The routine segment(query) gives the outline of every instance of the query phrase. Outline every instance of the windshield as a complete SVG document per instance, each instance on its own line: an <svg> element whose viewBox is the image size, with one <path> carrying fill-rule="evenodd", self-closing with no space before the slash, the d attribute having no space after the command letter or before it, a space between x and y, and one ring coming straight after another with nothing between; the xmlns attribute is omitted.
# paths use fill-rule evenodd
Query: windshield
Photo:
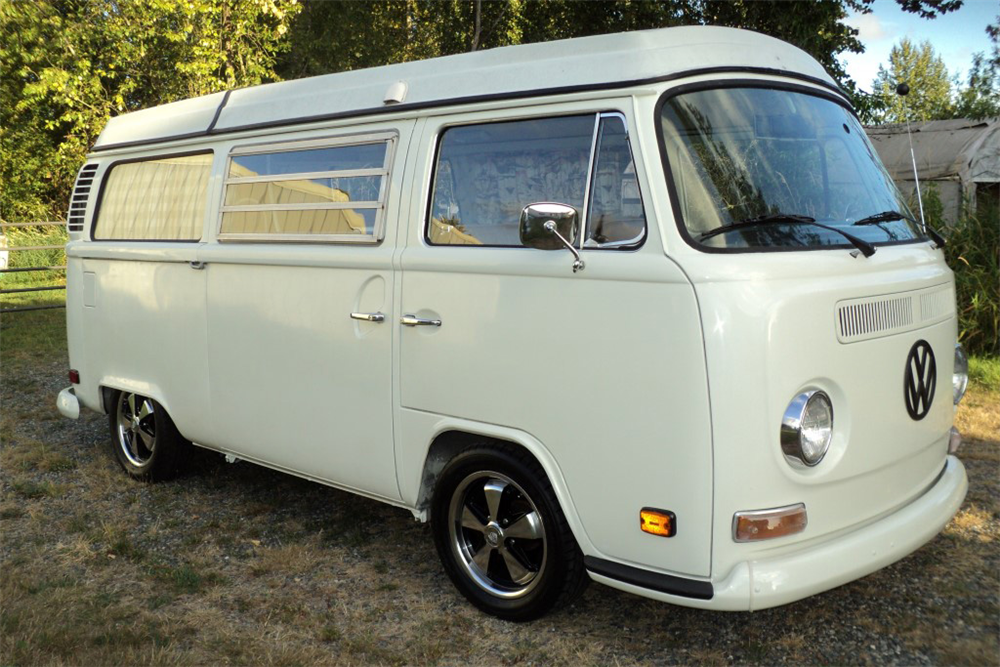
<svg viewBox="0 0 1000 667"><path fill-rule="evenodd" d="M814 224L796 224L783 216L805 217L872 243L898 242L922 238L910 210L879 160L855 116L844 107L824 97L781 89L744 87L700 90L666 98L661 109L662 141L676 200L676 216L695 244L710 248L757 249L848 245L843 235ZM756 224L739 225L756 219Z"/></svg>

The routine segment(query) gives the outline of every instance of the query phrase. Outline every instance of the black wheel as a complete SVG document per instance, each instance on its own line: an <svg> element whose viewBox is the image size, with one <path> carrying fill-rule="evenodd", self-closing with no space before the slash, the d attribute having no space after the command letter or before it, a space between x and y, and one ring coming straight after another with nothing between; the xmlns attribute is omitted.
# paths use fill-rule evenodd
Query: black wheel
<svg viewBox="0 0 1000 667"><path fill-rule="evenodd" d="M181 453L188 444L180 434L164 408L150 398L127 392L114 392L108 413L112 448L115 459L131 477L145 481L158 481L168 479L176 474L181 458Z"/></svg>
<svg viewBox="0 0 1000 667"><path fill-rule="evenodd" d="M450 462L441 475L432 500L432 525L436 546L446 571L459 590L481 610L507 620L526 621L539 617L552 609L569 603L581 593L589 580L583 566L583 558L542 468L531 456L495 446L485 445L460 454Z"/></svg>

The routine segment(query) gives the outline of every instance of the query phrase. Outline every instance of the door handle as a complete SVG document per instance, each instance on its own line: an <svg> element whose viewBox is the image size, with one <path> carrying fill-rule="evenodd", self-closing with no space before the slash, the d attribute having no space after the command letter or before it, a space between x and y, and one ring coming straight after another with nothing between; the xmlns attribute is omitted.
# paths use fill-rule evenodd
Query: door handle
<svg viewBox="0 0 1000 667"><path fill-rule="evenodd" d="M376 323L380 323L384 321L385 317L383 313L379 312L371 313L365 313L353 312L349 315L352 319Z"/></svg>
<svg viewBox="0 0 1000 667"><path fill-rule="evenodd" d="M413 315L407 314L401 317L401 323L405 326L413 327L416 326L433 326L440 327L442 323L440 319L431 319L419 318Z"/></svg>
<svg viewBox="0 0 1000 667"><path fill-rule="evenodd" d="M189 261L190 268L197 270L202 270L206 268L207 263L202 261Z"/></svg>

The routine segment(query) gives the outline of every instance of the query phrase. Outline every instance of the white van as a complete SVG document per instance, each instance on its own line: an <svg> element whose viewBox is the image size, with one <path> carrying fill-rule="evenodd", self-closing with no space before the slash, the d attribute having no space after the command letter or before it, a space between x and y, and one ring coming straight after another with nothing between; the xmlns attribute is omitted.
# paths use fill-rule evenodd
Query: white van
<svg viewBox="0 0 1000 667"><path fill-rule="evenodd" d="M817 62L795 47L750 31L685 27L519 46L229 91L112 118L79 175L69 218L67 317L72 386L58 395L59 410L75 419L82 406L108 415L112 449L130 476L156 481L172 474L190 443L408 509L431 525L445 569L462 593L487 613L514 620L530 619L572 599L589 579L647 597L704 609L751 610L785 604L856 579L905 556L933 537L956 512L968 488L952 417L965 385L957 329L953 277L932 234L917 223L879 162L847 98Z"/></svg>

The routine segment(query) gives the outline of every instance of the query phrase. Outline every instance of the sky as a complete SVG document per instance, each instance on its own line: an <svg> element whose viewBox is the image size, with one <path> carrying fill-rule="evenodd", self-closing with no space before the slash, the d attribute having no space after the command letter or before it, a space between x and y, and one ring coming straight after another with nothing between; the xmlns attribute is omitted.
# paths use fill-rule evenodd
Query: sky
<svg viewBox="0 0 1000 667"><path fill-rule="evenodd" d="M924 19L901 10L895 0L874 0L871 13L864 15L852 11L846 23L860 30L859 39L866 48L863 54L846 54L842 56L848 73L861 89L870 92L880 65L887 65L890 51L904 36L917 43L929 40L937 54L942 57L951 77L959 73L961 83L965 85L973 53L978 52L991 53L991 44L984 27L994 22L1000 11L1000 0L966 0L960 9L934 19Z"/></svg>

